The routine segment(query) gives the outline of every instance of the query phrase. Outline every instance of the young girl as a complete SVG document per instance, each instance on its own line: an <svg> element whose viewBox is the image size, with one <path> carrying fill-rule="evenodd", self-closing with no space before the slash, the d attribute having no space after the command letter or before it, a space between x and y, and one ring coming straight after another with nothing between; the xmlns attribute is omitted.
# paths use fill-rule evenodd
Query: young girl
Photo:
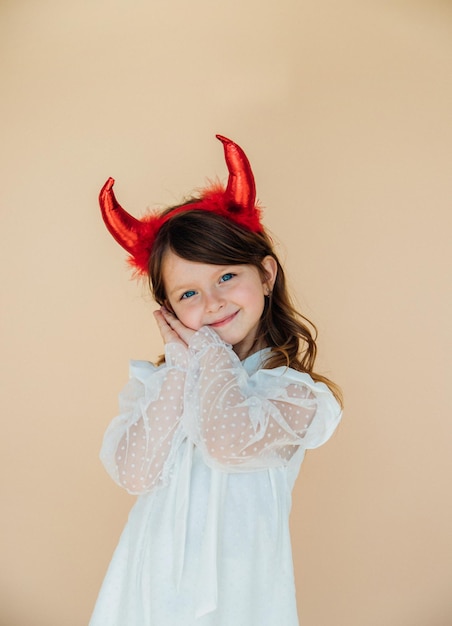
<svg viewBox="0 0 452 626"><path fill-rule="evenodd" d="M223 144L230 177L226 189L216 184L185 204L137 221L120 207L113 193L113 179L109 179L99 195L103 217L110 232L131 255L131 263L139 273L148 275L153 296L161 308L154 313L166 350L159 366L133 360L130 379L120 398L120 412L105 434L100 458L116 483L138 496L107 573L90 624L96 626L294 626L298 625L289 530L291 491L306 450L320 446L333 434L341 415L336 386L313 371L316 346L307 320L295 312L288 295L283 271L260 220L251 168L242 148L225 137L217 136Z"/></svg>

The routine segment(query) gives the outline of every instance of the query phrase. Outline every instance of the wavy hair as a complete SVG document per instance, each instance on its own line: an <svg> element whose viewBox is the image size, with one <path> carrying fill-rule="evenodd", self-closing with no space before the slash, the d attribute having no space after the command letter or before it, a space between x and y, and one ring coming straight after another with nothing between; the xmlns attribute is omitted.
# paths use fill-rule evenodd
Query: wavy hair
<svg viewBox="0 0 452 626"><path fill-rule="evenodd" d="M324 382L341 403L341 393L339 387L330 380L314 371L317 349L316 342L317 330L314 324L296 310L289 295L284 271L273 249L270 237L265 232L255 233L245 229L228 219L213 213L200 210L188 210L177 214L162 225L157 235L149 262L149 283L152 295L158 304L168 304L163 279L163 264L166 251L170 250L180 257L189 261L217 265L242 265L249 264L256 267L264 282L268 277L262 263L265 257L272 256L277 264L277 274L271 295L265 298L265 305L251 353L257 345L269 346L271 350L264 364L265 369L285 366L310 374L315 381ZM179 207L171 207L163 213L169 213Z"/></svg>

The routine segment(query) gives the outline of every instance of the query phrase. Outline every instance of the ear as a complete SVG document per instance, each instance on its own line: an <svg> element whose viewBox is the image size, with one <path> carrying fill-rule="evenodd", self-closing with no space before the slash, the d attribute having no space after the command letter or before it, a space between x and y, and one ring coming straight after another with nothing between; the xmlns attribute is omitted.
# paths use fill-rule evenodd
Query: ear
<svg viewBox="0 0 452 626"><path fill-rule="evenodd" d="M276 259L273 256L269 255L262 260L262 265L264 268L266 276L264 280L262 281L265 289L265 295L269 295L273 288L276 278L278 270L278 267Z"/></svg>

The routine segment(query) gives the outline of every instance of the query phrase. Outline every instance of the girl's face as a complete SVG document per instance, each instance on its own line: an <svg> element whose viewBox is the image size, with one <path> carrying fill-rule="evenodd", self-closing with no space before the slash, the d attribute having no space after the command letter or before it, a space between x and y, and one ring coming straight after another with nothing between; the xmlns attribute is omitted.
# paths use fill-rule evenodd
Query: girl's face
<svg viewBox="0 0 452 626"><path fill-rule="evenodd" d="M168 304L180 321L186 326L197 331L203 326L210 326L216 331L223 341L232 345L239 358L246 356L253 345L259 323L264 307L264 298L272 288L276 277L277 267L275 259L270 256L264 258L263 263L267 276L264 280L254 265L214 265L189 261L168 250L165 254L162 268L163 278Z"/></svg>

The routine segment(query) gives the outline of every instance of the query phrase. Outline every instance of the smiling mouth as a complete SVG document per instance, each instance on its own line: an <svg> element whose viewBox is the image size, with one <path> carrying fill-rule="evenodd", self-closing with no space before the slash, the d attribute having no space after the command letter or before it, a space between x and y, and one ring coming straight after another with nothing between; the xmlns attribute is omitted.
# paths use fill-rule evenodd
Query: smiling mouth
<svg viewBox="0 0 452 626"><path fill-rule="evenodd" d="M216 322L209 324L209 326L214 327L220 327L227 324L234 319L238 312L237 310L236 312Z"/></svg>

